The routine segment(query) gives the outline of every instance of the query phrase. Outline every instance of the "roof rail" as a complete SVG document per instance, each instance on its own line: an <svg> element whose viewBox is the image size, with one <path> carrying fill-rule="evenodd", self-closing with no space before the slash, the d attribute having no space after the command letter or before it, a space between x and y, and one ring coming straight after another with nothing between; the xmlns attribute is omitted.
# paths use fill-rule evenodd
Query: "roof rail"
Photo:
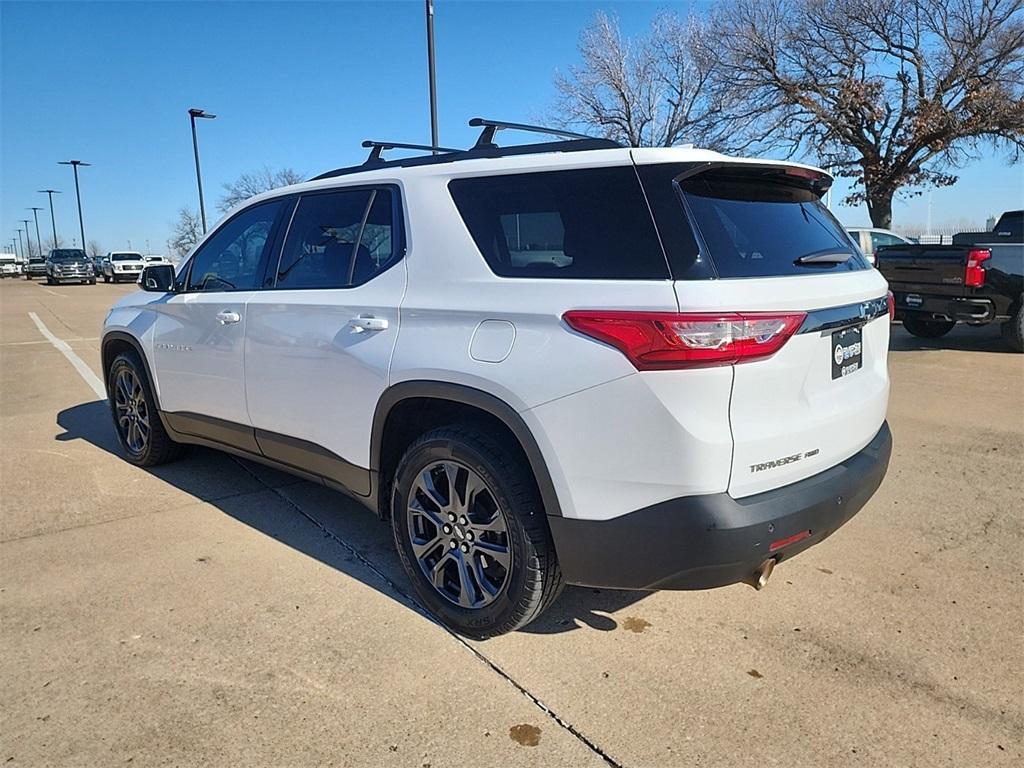
<svg viewBox="0 0 1024 768"><path fill-rule="evenodd" d="M395 149L406 149L428 151L432 153L447 153L462 152L463 150L430 145L425 145L395 142L388 142L368 140L362 141L362 147L372 149L364 164L370 164L379 162L383 162L381 155L383 151Z"/></svg>
<svg viewBox="0 0 1024 768"><path fill-rule="evenodd" d="M469 127L482 127L483 129L473 149L495 149L499 147L494 142L494 138L497 131L505 129L549 135L565 139L572 139L608 141L610 146L621 147L621 143L611 140L559 129L474 117L469 122Z"/></svg>

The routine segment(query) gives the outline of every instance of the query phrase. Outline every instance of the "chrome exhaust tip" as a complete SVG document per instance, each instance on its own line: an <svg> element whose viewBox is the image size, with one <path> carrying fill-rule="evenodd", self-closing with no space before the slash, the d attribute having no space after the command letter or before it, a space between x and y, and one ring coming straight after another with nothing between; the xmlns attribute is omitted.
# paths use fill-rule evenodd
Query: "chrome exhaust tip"
<svg viewBox="0 0 1024 768"><path fill-rule="evenodd" d="M773 557L766 560L755 570L749 583L757 590L759 591L766 586L773 572L775 566L778 561Z"/></svg>

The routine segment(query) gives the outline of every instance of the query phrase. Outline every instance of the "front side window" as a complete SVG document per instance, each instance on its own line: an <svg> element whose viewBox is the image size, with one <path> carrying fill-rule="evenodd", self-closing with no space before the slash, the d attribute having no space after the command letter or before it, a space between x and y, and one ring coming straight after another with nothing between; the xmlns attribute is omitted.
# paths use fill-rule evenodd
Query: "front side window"
<svg viewBox="0 0 1024 768"><path fill-rule="evenodd" d="M388 189L355 189L307 195L300 198L292 220L277 269L276 287L285 289L346 288L367 282L396 261L400 254L393 226L393 192Z"/></svg>
<svg viewBox="0 0 1024 768"><path fill-rule="evenodd" d="M210 239L205 242L192 258L187 287L188 291L218 291L255 289L264 250L276 217L283 201L277 200L257 205L242 212L223 225Z"/></svg>
<svg viewBox="0 0 1024 768"><path fill-rule="evenodd" d="M473 239L492 271L501 276L576 279L668 279L668 267L633 167L612 167L457 179L450 182L449 191Z"/></svg>

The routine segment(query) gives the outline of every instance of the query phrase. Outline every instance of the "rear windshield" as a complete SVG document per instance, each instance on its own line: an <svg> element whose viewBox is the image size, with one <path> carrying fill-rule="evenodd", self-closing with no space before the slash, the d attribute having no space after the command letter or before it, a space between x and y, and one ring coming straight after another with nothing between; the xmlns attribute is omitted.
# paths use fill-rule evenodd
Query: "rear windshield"
<svg viewBox="0 0 1024 768"><path fill-rule="evenodd" d="M581 279L668 279L668 266L633 167L618 167L456 179L449 183L450 193L474 241L494 274L506 277Z"/></svg>
<svg viewBox="0 0 1024 768"><path fill-rule="evenodd" d="M840 225L820 201L816 193L796 180L791 181L759 171L741 173L731 169L703 173L678 184L693 222L706 246L717 275L722 278L761 277L851 271L871 268Z"/></svg>

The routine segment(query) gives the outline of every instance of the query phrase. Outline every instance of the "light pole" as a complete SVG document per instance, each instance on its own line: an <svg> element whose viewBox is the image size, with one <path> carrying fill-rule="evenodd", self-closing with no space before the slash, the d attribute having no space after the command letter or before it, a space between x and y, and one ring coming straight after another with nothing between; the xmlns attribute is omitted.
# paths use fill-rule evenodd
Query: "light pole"
<svg viewBox="0 0 1024 768"><path fill-rule="evenodd" d="M73 167L75 183L78 212L80 226L81 244L82 250L85 251L85 243L84 228L80 195L78 172L79 166L90 166L90 163L79 160L70 160L68 161L59 161L59 164L70 165Z"/></svg>
<svg viewBox="0 0 1024 768"><path fill-rule="evenodd" d="M20 253L23 260L25 259L24 252L24 244L22 240L22 228L16 228L18 235L17 243L20 247ZM18 254L18 250L16 248L16 255Z"/></svg>
<svg viewBox="0 0 1024 768"><path fill-rule="evenodd" d="M39 255L41 258L42 254L42 246L38 222L38 210L45 210L40 207L32 207L27 209L33 211L35 223L35 227L37 231L37 243Z"/></svg>
<svg viewBox="0 0 1024 768"><path fill-rule="evenodd" d="M51 222L53 233L53 240L54 248L59 248L58 244L55 226L55 221L52 195L61 193L60 191L51 189L46 189L44 190L39 190L40 193L47 193L49 198L49 205L51 216Z"/></svg>
<svg viewBox="0 0 1024 768"><path fill-rule="evenodd" d="M188 111L190 118L192 136L196 169L201 219L203 232L205 235L207 227L200 167L200 162L195 119L215 119L216 115L208 113L201 109L191 107Z"/></svg>
<svg viewBox="0 0 1024 768"><path fill-rule="evenodd" d="M431 146L436 148L439 144L437 118L436 93L435 55L434 46L434 15L433 0L425 0L426 9L427 44L431 130ZM432 154L437 154L437 150L432 150Z"/></svg>
<svg viewBox="0 0 1024 768"><path fill-rule="evenodd" d="M31 220L19 220L25 225L24 229L25 233L25 239L28 246L28 258L30 259L32 255L32 245L30 235L30 231L28 226Z"/></svg>

